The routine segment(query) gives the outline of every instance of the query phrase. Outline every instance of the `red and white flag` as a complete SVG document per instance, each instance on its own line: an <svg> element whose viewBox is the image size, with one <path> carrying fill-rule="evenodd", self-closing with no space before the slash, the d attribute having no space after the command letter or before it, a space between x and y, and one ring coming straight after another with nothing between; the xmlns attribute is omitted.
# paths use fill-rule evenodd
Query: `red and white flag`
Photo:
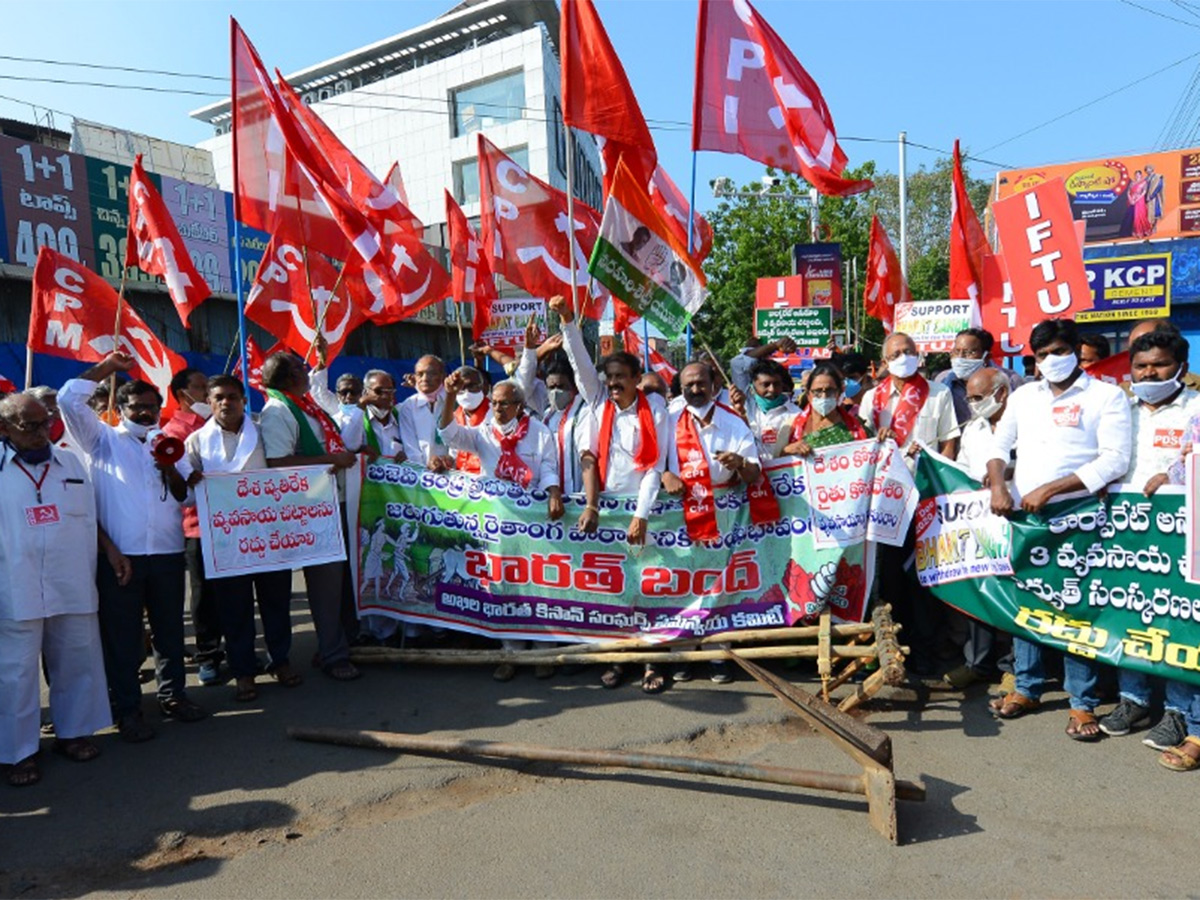
<svg viewBox="0 0 1200 900"><path fill-rule="evenodd" d="M691 247L691 258L699 264L711 253L714 232L709 224L698 211L692 217L692 234L690 243L688 237L689 207L688 200L660 164L655 169L648 185L651 202L683 244Z"/></svg>
<svg viewBox="0 0 1200 900"><path fill-rule="evenodd" d="M660 375L669 386L677 371L660 353L651 346L649 352L649 361L651 370ZM625 351L632 354L640 360L645 360L645 356L642 341L634 329L629 328L622 331Z"/></svg>
<svg viewBox="0 0 1200 900"><path fill-rule="evenodd" d="M447 240L450 251L452 278L452 297L458 304L471 303L473 307L472 335L475 341L481 340L491 321L491 306L497 295L495 284L488 257L483 251L482 241L470 225L465 215L448 190L445 194L447 222Z"/></svg>
<svg viewBox="0 0 1200 900"><path fill-rule="evenodd" d="M699 13L692 149L742 154L773 167L799 174L825 195L847 196L872 188L871 180L853 181L842 177L848 159L838 144L832 116L817 85L773 29L746 0L706 0L699 4Z"/></svg>
<svg viewBox="0 0 1200 900"><path fill-rule="evenodd" d="M276 234L268 245L247 300L245 315L279 339L284 348L291 350L311 364L317 360L315 344L318 333L323 336L327 344L326 362L331 362L341 351L349 334L367 319L364 312L352 298L351 289L330 262L318 253L308 252Z"/></svg>
<svg viewBox="0 0 1200 900"><path fill-rule="evenodd" d="M391 166L384 180L385 184L393 190L399 198L404 209L408 211L407 228L419 237L424 235L424 224L411 212L409 200L398 161Z"/></svg>
<svg viewBox="0 0 1200 900"><path fill-rule="evenodd" d="M483 244L493 271L537 297L571 294L570 257L574 253L576 274L576 294L573 306L593 318L601 317L608 292L598 283L593 281L591 295L587 295L589 257L599 231L601 217L593 208L579 201L574 202L574 227L569 226L566 194L533 177L480 133L478 156L481 203L481 229Z"/></svg>
<svg viewBox="0 0 1200 900"><path fill-rule="evenodd" d="M119 336L113 342L119 296L108 281L66 256L42 246L39 252L33 275L32 306L27 345L34 352L86 362L99 362L116 349L129 354L137 364L130 374L155 386L169 404L169 385L173 374L188 365L183 357L168 348L151 330L128 301L122 305Z"/></svg>
<svg viewBox="0 0 1200 900"><path fill-rule="evenodd" d="M657 165L657 155L653 139L624 70L591 0L563 0L560 22L561 82L563 124L591 133L600 139L604 168L604 192L608 192L618 159L622 158L640 183L647 185Z"/></svg>
<svg viewBox="0 0 1200 900"><path fill-rule="evenodd" d="M909 289L902 272L898 258L889 238L878 217L874 215L871 225L866 284L864 294L864 309L867 314L881 321L887 334L893 331L894 324L894 310L897 303L911 302Z"/></svg>
<svg viewBox="0 0 1200 900"><path fill-rule="evenodd" d="M189 327L188 318L191 312L211 294L211 289L197 270L175 223L154 184L146 175L142 163L142 154L137 154L128 183L129 215L125 266L136 266L149 274L162 277L166 284L169 295L185 327Z"/></svg>
<svg viewBox="0 0 1200 900"><path fill-rule="evenodd" d="M246 354L247 364L250 371L249 378L243 380L249 387L265 395L262 379L262 367L267 357L272 354L286 349L282 344L276 343L268 353L264 354L252 335L247 337L245 350ZM232 373L234 377L242 379L242 365L239 357Z"/></svg>
<svg viewBox="0 0 1200 900"><path fill-rule="evenodd" d="M951 223L949 249L949 299L981 301L986 256L992 254L985 234L979 222L968 195L961 163L959 143L956 139L953 152Z"/></svg>

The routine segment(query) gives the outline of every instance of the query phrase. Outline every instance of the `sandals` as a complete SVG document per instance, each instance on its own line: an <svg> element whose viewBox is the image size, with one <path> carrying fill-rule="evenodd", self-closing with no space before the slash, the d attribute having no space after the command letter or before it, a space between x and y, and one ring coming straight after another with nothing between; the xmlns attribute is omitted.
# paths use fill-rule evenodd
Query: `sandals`
<svg viewBox="0 0 1200 900"><path fill-rule="evenodd" d="M1192 771L1200 767L1200 737L1188 736L1181 744L1163 751L1159 758L1159 764L1170 770L1179 772ZM1195 756L1186 749L1189 745L1197 751Z"/></svg>
<svg viewBox="0 0 1200 900"><path fill-rule="evenodd" d="M323 672L332 679L339 681L350 681L355 680L361 677L361 671L347 660L329 665L323 668Z"/></svg>
<svg viewBox="0 0 1200 900"><path fill-rule="evenodd" d="M74 762L87 762L97 757L100 753L99 747L87 737L78 737L69 739L56 739L53 744L54 751Z"/></svg>
<svg viewBox="0 0 1200 900"><path fill-rule="evenodd" d="M241 676L236 679L236 684L234 698L235 702L252 702L258 698L258 693L254 676Z"/></svg>
<svg viewBox="0 0 1200 900"><path fill-rule="evenodd" d="M290 688L297 687L303 683L303 678L288 665L287 663L268 669L267 674L283 687Z"/></svg>
<svg viewBox="0 0 1200 900"><path fill-rule="evenodd" d="M1086 742L1093 742L1099 740L1103 735L1100 729L1098 719L1091 711L1072 709L1069 712L1069 721L1066 731L1067 736L1077 741Z"/></svg>
<svg viewBox="0 0 1200 900"><path fill-rule="evenodd" d="M614 689L620 686L624 680L625 671L622 665L618 664L613 664L606 669L602 674L600 680L603 687L607 689Z"/></svg>
<svg viewBox="0 0 1200 900"><path fill-rule="evenodd" d="M1030 712L1037 710L1041 705L1040 700L1035 700L1016 691L1013 691L989 702L989 708L996 717L1003 719L1016 719Z"/></svg>
<svg viewBox="0 0 1200 900"><path fill-rule="evenodd" d="M643 675L641 685L644 692L648 694L658 694L663 692L666 688L667 684L667 680L663 671L652 665L647 665Z"/></svg>
<svg viewBox="0 0 1200 900"><path fill-rule="evenodd" d="M6 776L7 783L14 787L21 787L34 785L41 780L41 772L36 753L9 767Z"/></svg>

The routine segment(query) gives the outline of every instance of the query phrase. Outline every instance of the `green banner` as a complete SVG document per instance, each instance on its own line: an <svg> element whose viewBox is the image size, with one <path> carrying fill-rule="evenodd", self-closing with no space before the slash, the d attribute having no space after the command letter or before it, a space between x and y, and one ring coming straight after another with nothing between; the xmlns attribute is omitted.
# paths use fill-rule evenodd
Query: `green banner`
<svg viewBox="0 0 1200 900"><path fill-rule="evenodd" d="M755 310L755 335L767 342L785 337L791 337L798 347L810 348L828 346L832 332L832 308L828 306L761 308Z"/></svg>
<svg viewBox="0 0 1200 900"><path fill-rule="evenodd" d="M816 548L812 536L805 469L791 459L769 474L783 517L768 525L752 524L745 488L718 489L716 501L720 540L712 545L695 544L688 538L679 501L665 496L652 509L646 547L631 547L625 540L635 500L602 497L598 532L588 535L574 529L585 502L581 494L565 498L566 517L548 521L546 495L501 481L376 462L365 466L357 501L351 490L351 510L357 505L357 594L359 611L498 637L588 641L640 635L666 638L787 625L814 618L828 604L836 620L862 621L873 570L873 544L859 541L848 547ZM876 464L863 453L865 467Z"/></svg>
<svg viewBox="0 0 1200 900"><path fill-rule="evenodd" d="M939 599L1001 630L1083 657L1168 678L1200 684L1200 589L1184 580L1188 515L1184 490L1178 487L1162 487L1149 499L1133 487L1111 487L1105 495L1050 503L1039 515L1016 511L1007 519L991 514L989 493L954 466L922 452L916 482L922 498L916 513L915 569L919 581Z"/></svg>

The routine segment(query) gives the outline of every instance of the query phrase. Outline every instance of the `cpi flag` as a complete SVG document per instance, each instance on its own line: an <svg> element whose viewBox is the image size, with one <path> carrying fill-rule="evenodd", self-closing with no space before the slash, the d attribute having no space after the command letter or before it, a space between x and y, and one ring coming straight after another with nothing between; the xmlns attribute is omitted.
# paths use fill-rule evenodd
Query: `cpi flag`
<svg viewBox="0 0 1200 900"><path fill-rule="evenodd" d="M656 210L645 188L641 186L623 163L618 163L600 231L587 270L639 316L644 317L669 339L676 339L705 300L706 280L699 266L687 255L687 248Z"/></svg>
<svg viewBox="0 0 1200 900"><path fill-rule="evenodd" d="M956 139L953 152L952 193L949 273L949 299L971 300L981 303L986 259L990 252L986 237L969 198L962 169L959 143Z"/></svg>
<svg viewBox="0 0 1200 900"><path fill-rule="evenodd" d="M833 120L818 87L777 34L746 0L705 0L699 4L696 82L693 117L693 149L741 154L774 167L799 174L824 195L849 196L872 188L870 180L853 181L841 177L848 159L838 144Z"/></svg>
<svg viewBox="0 0 1200 900"><path fill-rule="evenodd" d="M890 333L894 326L894 309L897 304L911 301L911 297L895 251L887 234L878 217L874 215L871 226L866 285L864 295L864 307L867 314L881 321L886 332Z"/></svg>
<svg viewBox="0 0 1200 900"><path fill-rule="evenodd" d="M483 254L481 241L469 224L464 213L447 189L445 196L448 235L452 272L452 298L459 303L471 303L473 307L472 333L474 341L481 341L490 324L492 304L497 295L494 279L487 256Z"/></svg>
<svg viewBox="0 0 1200 900"><path fill-rule="evenodd" d="M142 163L142 154L137 154L128 184L129 218L126 258L126 266L136 266L146 272L164 278L171 299L185 327L189 327L188 318L191 312L211 294L210 288L198 271L160 194L146 175Z"/></svg>
<svg viewBox="0 0 1200 900"><path fill-rule="evenodd" d="M174 373L187 366L183 358L166 347L128 303L122 304L119 335L113 343L119 296L108 282L79 263L42 246L34 269L32 306L27 345L35 352L87 362L99 362L116 349L133 357L136 365L131 374L156 386L169 405L170 399L169 384Z"/></svg>

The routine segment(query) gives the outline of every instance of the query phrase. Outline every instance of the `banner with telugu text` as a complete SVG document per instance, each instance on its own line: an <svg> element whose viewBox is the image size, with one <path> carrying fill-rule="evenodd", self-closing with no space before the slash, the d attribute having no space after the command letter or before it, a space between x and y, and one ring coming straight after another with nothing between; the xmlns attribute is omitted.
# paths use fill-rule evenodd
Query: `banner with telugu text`
<svg viewBox="0 0 1200 900"><path fill-rule="evenodd" d="M346 559L335 479L326 465L291 468L277 468L228 474L207 474L195 487L206 578L214 579L332 562Z"/></svg>
<svg viewBox="0 0 1200 900"><path fill-rule="evenodd" d="M558 523L547 520L546 494L501 481L378 462L364 465L362 481L350 481L350 509L357 509L356 592L360 614L386 614L406 621L464 630L493 637L596 641L632 636L661 639L794 624L815 617L828 603L836 620L863 620L874 567L874 543L860 541L844 547L819 547L814 543L805 469L796 459L781 460L769 473L783 516L778 522L763 526L752 525L744 488L718 489L716 503L721 540L710 546L689 541L679 500L664 496L653 506L646 547L630 547L625 538L635 499L602 498L599 530L590 536L573 528L585 504L582 495L565 497L566 515ZM858 462L871 468L872 454L862 453ZM862 472L854 474L871 483L872 473Z"/></svg>
<svg viewBox="0 0 1200 900"><path fill-rule="evenodd" d="M989 494L956 467L923 452L918 462L917 483L922 498L916 514L915 566L918 579L935 597L990 625L1046 646L1109 664L1200 685L1200 593L1185 581L1189 505L1182 487L1162 487L1150 499L1134 486L1114 485L1104 495L1054 502L1037 515L1017 511L1007 519L992 514Z"/></svg>

